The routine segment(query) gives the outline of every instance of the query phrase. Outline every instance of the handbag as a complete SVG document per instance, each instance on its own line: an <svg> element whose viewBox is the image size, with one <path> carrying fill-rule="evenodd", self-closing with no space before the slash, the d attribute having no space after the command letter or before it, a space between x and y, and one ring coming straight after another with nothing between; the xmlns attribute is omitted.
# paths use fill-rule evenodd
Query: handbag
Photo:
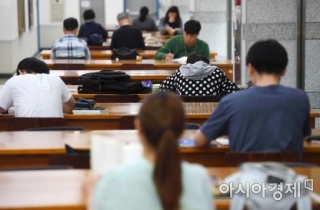
<svg viewBox="0 0 320 210"><path fill-rule="evenodd" d="M119 48L119 49L114 48L113 50L112 48L112 54L111 59L125 59L125 60L129 59L133 59L135 60L139 54L136 49L123 48Z"/></svg>

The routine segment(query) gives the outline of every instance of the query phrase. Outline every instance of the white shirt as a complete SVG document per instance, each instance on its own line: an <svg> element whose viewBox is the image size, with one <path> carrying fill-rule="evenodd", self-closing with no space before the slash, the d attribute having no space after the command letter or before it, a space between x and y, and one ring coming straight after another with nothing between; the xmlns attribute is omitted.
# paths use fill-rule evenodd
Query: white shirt
<svg viewBox="0 0 320 210"><path fill-rule="evenodd" d="M13 77L8 80L0 90L0 107L6 110L13 105L15 108L15 117L63 117L63 111L62 104L68 101L72 96L66 85L64 83L59 76L52 75L46 74L27 74Z"/></svg>

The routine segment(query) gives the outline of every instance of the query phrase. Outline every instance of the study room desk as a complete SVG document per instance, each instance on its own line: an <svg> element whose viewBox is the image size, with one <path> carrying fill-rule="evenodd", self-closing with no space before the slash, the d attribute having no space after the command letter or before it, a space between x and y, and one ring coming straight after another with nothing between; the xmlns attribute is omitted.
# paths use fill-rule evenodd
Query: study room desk
<svg viewBox="0 0 320 210"><path fill-rule="evenodd" d="M93 60L106 59L110 59L112 55L112 51L110 50L90 50L91 58ZM157 50L138 50L139 55L143 57L144 58L150 59L154 59L157 52ZM40 54L41 58L44 59L50 59L51 55L51 50L42 50ZM210 59L215 59L215 58L217 54L216 52L210 52Z"/></svg>
<svg viewBox="0 0 320 210"><path fill-rule="evenodd" d="M48 165L48 156L58 154L66 154L65 143L76 149L81 150L90 150L90 139L92 134L98 134L110 139L115 139L125 144L129 144L133 142L139 142L139 138L136 130L108 130L104 131L31 131L0 132L0 168L17 167L46 166ZM216 145L214 146L200 148L192 147L178 147L184 159L190 162L202 164L207 167L225 166L225 161L224 159L225 153L229 151L229 146ZM305 141L303 151L303 162L316 164L320 166L320 144L313 144ZM186 130L181 138L186 139L193 139L196 132L196 130ZM315 129L311 131L314 134L320 134L320 129Z"/></svg>
<svg viewBox="0 0 320 210"><path fill-rule="evenodd" d="M141 105L141 103L98 103L95 105L101 107L106 107L108 110L108 112L100 115L83 115L65 114L64 116L67 126L76 126L83 127L87 130L116 130L120 128L120 119L122 116L133 115L137 115L138 112ZM184 104L187 122L192 123L196 123L202 125L210 116L214 110L218 103L212 102L189 102ZM320 117L320 113L315 110L310 110L310 124L311 128L315 128L315 118ZM6 118L15 117L13 115L0 115L2 119ZM6 127L0 124L0 131Z"/></svg>
<svg viewBox="0 0 320 210"><path fill-rule="evenodd" d="M132 80L149 80L153 82L154 83L160 83L176 71L174 70L121 70L121 72L124 72L129 75ZM50 74L59 76L65 83L65 84L74 85L79 85L79 77L82 75L88 73L99 72L102 70L52 70L54 71L50 71Z"/></svg>
<svg viewBox="0 0 320 210"><path fill-rule="evenodd" d="M84 184L90 172L89 170L52 170L48 171L41 170L37 171L16 171L0 172L0 209L11 209L20 210L24 209L35 210L43 209L50 210L54 209L57 210L86 210L86 194L84 190ZM292 168L299 174L304 175L314 180L314 191L319 194L320 192L320 167L314 167L312 168ZM221 179L237 171L239 168L222 168L216 167L214 168L207 168L210 175ZM230 199L223 199L216 197L213 205L219 210L225 210L229 209ZM316 203L313 203L313 209L320 209L320 205Z"/></svg>
<svg viewBox="0 0 320 210"><path fill-rule="evenodd" d="M54 60L46 59L48 60L43 60L52 71L53 69L54 64L66 64L64 65L73 64L84 64L87 71L88 70L100 70L105 69L122 70L122 64L126 63L127 64L152 64L154 67L154 69L161 70L163 69L168 70L177 70L183 63L176 62L170 61L146 59L140 60L142 61L130 60L118 60L120 61L112 60L79 60L75 59L67 60L66 59ZM229 78L232 78L233 70L232 72L233 66L233 64L231 60L217 60L215 61L210 61L211 65L214 65L221 69L226 73ZM58 69L61 70L66 70L64 69Z"/></svg>

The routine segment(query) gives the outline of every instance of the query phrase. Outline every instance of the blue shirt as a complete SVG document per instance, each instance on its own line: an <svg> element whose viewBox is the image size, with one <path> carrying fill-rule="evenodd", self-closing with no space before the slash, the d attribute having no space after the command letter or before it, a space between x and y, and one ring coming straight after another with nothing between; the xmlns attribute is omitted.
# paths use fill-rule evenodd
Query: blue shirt
<svg viewBox="0 0 320 210"><path fill-rule="evenodd" d="M90 60L91 58L89 49L85 40L77 38L77 37L71 34L66 34L66 35L54 43L52 47L51 59L64 58L85 58L86 60Z"/></svg>
<svg viewBox="0 0 320 210"><path fill-rule="evenodd" d="M161 210L162 208L153 180L153 174L154 166L144 158L141 158L125 165L118 170L110 174L104 176L96 186L93 197L93 209L98 210L129 210ZM180 200L181 210L214 210L213 196L209 178L206 170L202 166L185 162L182 162L182 176L183 192Z"/></svg>
<svg viewBox="0 0 320 210"><path fill-rule="evenodd" d="M272 152L289 151L298 153L302 158L303 146L303 137L311 134L309 118L310 110L309 100L306 93L301 90L291 88L278 85L272 85L265 87L254 87L241 91L230 94L224 97L216 108L214 112L201 128L202 133L209 139L214 139L222 135L228 135L230 143L230 150L236 152L254 151L257 152Z"/></svg>

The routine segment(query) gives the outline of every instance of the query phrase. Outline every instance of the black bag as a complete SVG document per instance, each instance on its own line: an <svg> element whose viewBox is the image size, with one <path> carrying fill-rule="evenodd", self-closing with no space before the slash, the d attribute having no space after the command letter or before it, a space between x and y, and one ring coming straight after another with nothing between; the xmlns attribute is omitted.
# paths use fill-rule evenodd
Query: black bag
<svg viewBox="0 0 320 210"><path fill-rule="evenodd" d="M104 41L101 34L94 33L89 35L88 34L87 41L88 45L93 46L102 46Z"/></svg>
<svg viewBox="0 0 320 210"><path fill-rule="evenodd" d="M80 76L79 81L81 85L78 88L78 93L82 93L113 94L129 94L148 93L152 91L152 87L145 87L141 81L132 81L129 75L125 73L120 71L108 70L101 70L103 71L84 74Z"/></svg>
<svg viewBox="0 0 320 210"><path fill-rule="evenodd" d="M94 106L96 102L93 100L89 99L79 98L79 102L78 100L75 104L75 108L73 109L78 110L89 110L93 109Z"/></svg>
<svg viewBox="0 0 320 210"><path fill-rule="evenodd" d="M112 54L111 59L117 59L115 58L127 60L130 59L134 59L134 61L139 54L136 49L121 48L117 49L113 48L115 49L112 49Z"/></svg>

